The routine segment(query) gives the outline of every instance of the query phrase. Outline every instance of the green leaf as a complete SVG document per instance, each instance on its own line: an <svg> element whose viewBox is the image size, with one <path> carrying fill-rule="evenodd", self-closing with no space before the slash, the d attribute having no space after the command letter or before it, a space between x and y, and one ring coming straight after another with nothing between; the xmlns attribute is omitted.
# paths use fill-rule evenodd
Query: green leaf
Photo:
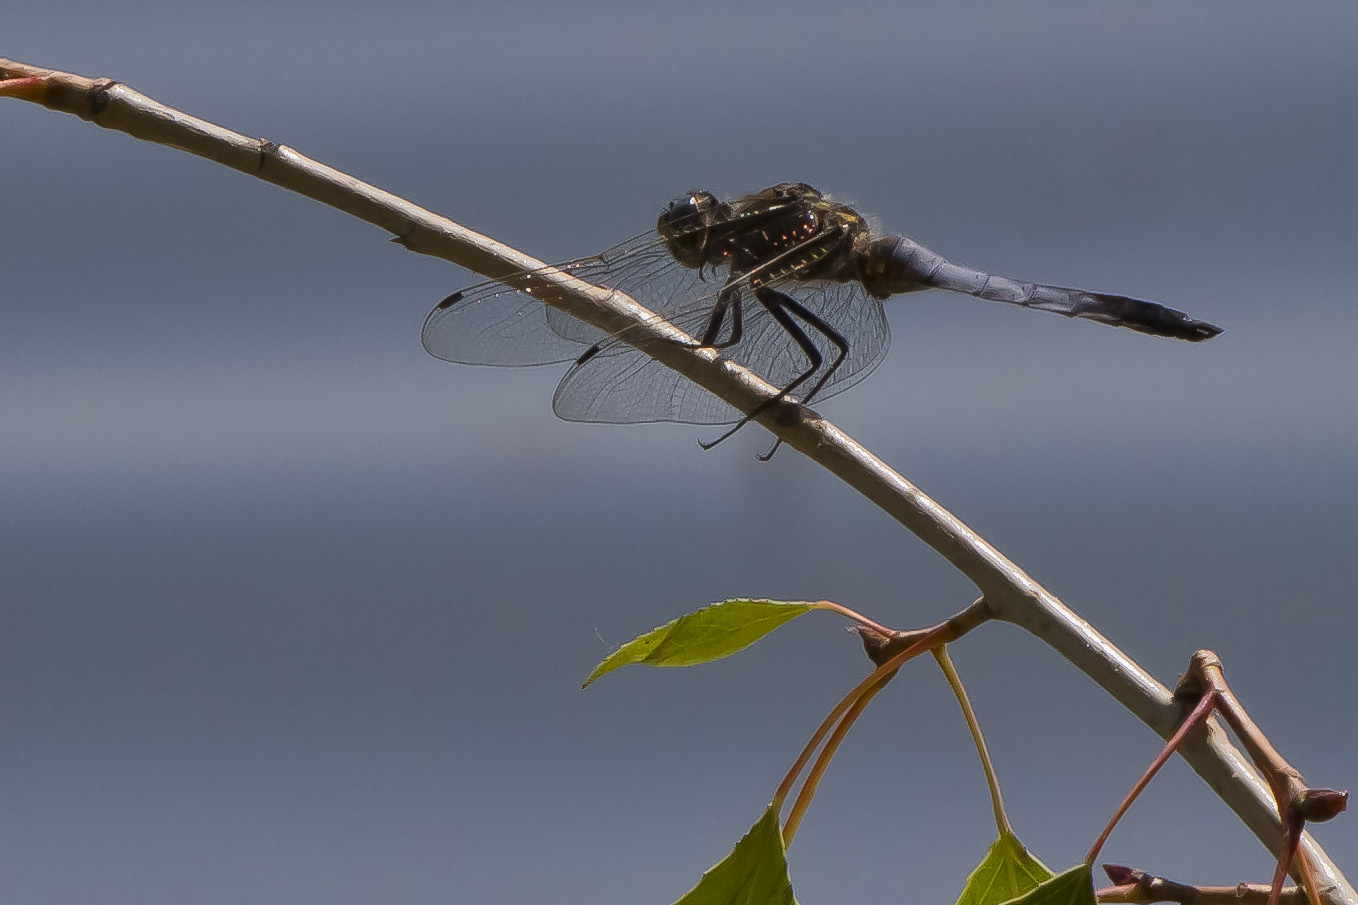
<svg viewBox="0 0 1358 905"><path fill-rule="evenodd" d="M633 663L662 667L678 667L696 665L727 657L747 647L787 622L814 608L812 603L741 599L733 599L708 606L656 628L621 646L594 668L582 687L586 687L604 674Z"/></svg>
<svg viewBox="0 0 1358 905"><path fill-rule="evenodd" d="M771 804L761 818L736 845L727 857L707 871L697 885L680 899L675 905L798 905L791 889L777 810Z"/></svg>
<svg viewBox="0 0 1358 905"><path fill-rule="evenodd" d="M1009 905L1097 905L1089 865L1080 864L1044 881L1036 887L1018 897L1008 900Z"/></svg>
<svg viewBox="0 0 1358 905"><path fill-rule="evenodd" d="M990 848L986 856L970 875L956 905L996 905L1026 893L1052 877L1051 871L1031 854L1015 836L1009 833L1002 833Z"/></svg>

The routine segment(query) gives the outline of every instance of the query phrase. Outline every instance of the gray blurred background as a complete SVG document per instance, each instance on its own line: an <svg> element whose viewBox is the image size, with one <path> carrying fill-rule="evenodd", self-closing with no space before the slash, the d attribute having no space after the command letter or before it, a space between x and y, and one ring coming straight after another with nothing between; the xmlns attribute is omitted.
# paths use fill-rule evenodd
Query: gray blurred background
<svg viewBox="0 0 1358 905"><path fill-rule="evenodd" d="M445 365L422 353L418 329L429 307L475 275L404 252L371 227L237 173L16 101L0 102L0 514L0 895L14 903L669 903L753 823L809 732L867 667L835 618L810 615L740 656L699 670L619 672L581 693L578 682L616 643L724 596L829 597L902 628L935 622L970 602L975 590L923 544L791 450L757 464L769 437L756 427L706 454L695 444L710 428L562 424L549 411L560 368L501 370ZM872 378L821 411L956 512L1168 684L1198 646L1215 648L1253 715L1315 785L1357 783L1353 579L1358 432L1354 251L1358 233L1358 9L1350 4L809 4L463 3L170 5L132 0L126 4L24 3L6 11L0 56L121 81L195 115L288 145L548 260L591 253L651 225L661 204L687 188L748 192L782 180L808 181L959 261L1007 275L1157 299L1227 327L1223 337L1197 347L936 292L890 302L894 350ZM981 776L951 696L932 665L916 663L876 702L841 751L789 855L802 902L950 902L994 835ZM1151 756L1158 739L1040 644L1011 627L989 626L955 645L1022 839L1054 869L1074 863ZM1173 763L1110 841L1104 858L1203 884L1268 880L1269 856L1182 763ZM1317 834L1343 865L1358 866L1358 831L1343 817Z"/></svg>

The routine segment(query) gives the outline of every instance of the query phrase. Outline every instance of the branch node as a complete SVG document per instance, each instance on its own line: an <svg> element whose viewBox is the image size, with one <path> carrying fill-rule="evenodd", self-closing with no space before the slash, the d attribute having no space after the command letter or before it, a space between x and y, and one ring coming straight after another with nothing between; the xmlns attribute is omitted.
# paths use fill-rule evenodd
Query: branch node
<svg viewBox="0 0 1358 905"><path fill-rule="evenodd" d="M94 81L90 95L90 114L92 119L102 114L110 102L110 90L119 84L116 80L108 78L101 78Z"/></svg>
<svg viewBox="0 0 1358 905"><path fill-rule="evenodd" d="M258 139L259 145L259 159L257 169L259 173L263 173L269 160L277 156L280 149L280 145L273 141L262 137Z"/></svg>

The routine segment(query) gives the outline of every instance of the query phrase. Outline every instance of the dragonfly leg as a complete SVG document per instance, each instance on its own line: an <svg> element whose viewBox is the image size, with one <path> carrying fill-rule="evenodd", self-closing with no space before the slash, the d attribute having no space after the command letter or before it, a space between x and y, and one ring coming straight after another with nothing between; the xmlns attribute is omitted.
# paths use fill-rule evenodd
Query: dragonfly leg
<svg viewBox="0 0 1358 905"><path fill-rule="evenodd" d="M722 349L736 345L741 341L743 330L742 308L738 289L728 284L719 294L710 316L707 328L699 341L699 347ZM718 341L722 325L729 311L731 320L730 335L725 341Z"/></svg>
<svg viewBox="0 0 1358 905"><path fill-rule="evenodd" d="M800 320L825 337L835 346L837 354L825 372L806 395L803 402L808 403L846 359L848 348L847 340L827 322L786 294L767 288L755 289L755 297L801 349L808 359L809 367L786 385L774 396L765 400L728 430L713 441L699 441L700 448L710 449L736 433L744 426L767 411L770 407L782 401L819 370L824 361L823 355L798 322ZM758 457L767 462L783 441L778 440L768 452Z"/></svg>
<svg viewBox="0 0 1358 905"><path fill-rule="evenodd" d="M824 336L835 346L837 354L830 365L802 399L802 404L809 404L847 357L848 345L844 336L807 308L789 297L783 296L787 307ZM783 441L778 437L768 451L757 456L760 461L769 462ZM809 372L798 378L797 383L809 376Z"/></svg>
<svg viewBox="0 0 1358 905"><path fill-rule="evenodd" d="M848 342L842 334L812 311L790 297L779 293L784 307L826 338L836 348L836 355L829 366L802 399L802 404L809 404L847 358ZM815 359L816 363L811 369L788 386L789 390L810 376L819 366L821 359L817 349ZM805 350L810 341L802 331L792 335ZM793 323L790 316L784 328L792 332L788 325ZM780 325L784 322L779 318Z"/></svg>

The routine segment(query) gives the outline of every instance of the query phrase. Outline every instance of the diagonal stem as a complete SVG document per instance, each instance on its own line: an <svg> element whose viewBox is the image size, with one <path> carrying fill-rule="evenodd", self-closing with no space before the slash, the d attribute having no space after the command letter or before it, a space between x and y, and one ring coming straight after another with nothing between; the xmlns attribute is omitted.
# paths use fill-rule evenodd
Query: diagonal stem
<svg viewBox="0 0 1358 905"><path fill-rule="evenodd" d="M999 836L1015 836L1006 813L998 780L980 725L965 689L945 646L939 646L932 651L961 708L976 749L987 781Z"/></svg>
<svg viewBox="0 0 1358 905"><path fill-rule="evenodd" d="M812 766L784 825L782 832L785 847L790 845L829 764L846 735L868 704L895 676L898 668L887 671L877 670L873 675L879 677L853 701L836 726L816 761Z"/></svg>
<svg viewBox="0 0 1358 905"><path fill-rule="evenodd" d="M1181 745L1191 731L1206 720L1216 703L1215 694L1204 694L1194 709L1182 722L1175 734L1168 740L1152 763L1125 797L1087 854L1084 863L1091 867L1116 825L1158 772Z"/></svg>

